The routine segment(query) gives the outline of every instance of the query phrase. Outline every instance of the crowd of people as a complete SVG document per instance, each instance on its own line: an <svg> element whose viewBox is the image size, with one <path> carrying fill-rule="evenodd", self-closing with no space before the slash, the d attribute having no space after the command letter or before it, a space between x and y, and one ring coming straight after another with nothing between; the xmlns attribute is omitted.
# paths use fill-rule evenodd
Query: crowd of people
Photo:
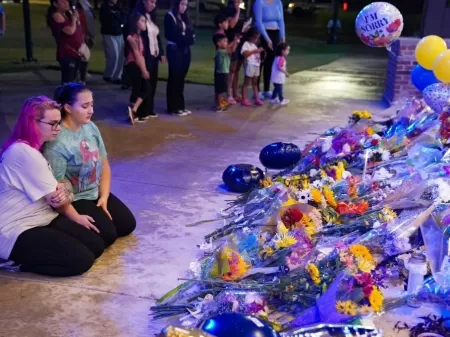
<svg viewBox="0 0 450 337"><path fill-rule="evenodd" d="M157 117L154 107L155 94L158 83L158 69L160 63L168 63L169 70L166 93L167 113L179 116L189 115L191 111L187 109L184 97L184 85L191 61L191 47L195 42L195 32L187 12L188 0L175 0L171 9L164 17L164 37L166 44L164 49L159 27L156 21L156 0L138 0L135 6L132 2L120 3L116 0L106 0L100 9L99 15L105 58L105 67L103 78L106 82L116 83L125 88L131 87L128 114L131 123L143 122L152 117ZM229 3L214 20L217 30L214 34L213 41L216 47L214 81L216 97L215 107L216 111L225 111L229 106L239 102L246 107L252 104L246 93L248 85L253 88L254 101L255 105L262 105L264 99L270 99L272 104L287 104L288 100L283 97L282 86L288 73L286 69L286 57L289 52L289 47L285 42L285 32L282 1L278 0L255 0L253 8L253 17L245 23L241 21L240 0L229 0ZM79 0L74 7L68 0L52 0L48 11L47 23L51 30L57 45L56 57L61 67L61 80L62 84L77 81L84 84L88 77L88 64L96 33L93 12L87 0ZM239 90L239 74L244 67L244 79ZM263 90L259 91L261 76L263 80ZM270 87L273 82L275 91L271 92ZM278 57L278 62L274 63L275 57Z"/></svg>

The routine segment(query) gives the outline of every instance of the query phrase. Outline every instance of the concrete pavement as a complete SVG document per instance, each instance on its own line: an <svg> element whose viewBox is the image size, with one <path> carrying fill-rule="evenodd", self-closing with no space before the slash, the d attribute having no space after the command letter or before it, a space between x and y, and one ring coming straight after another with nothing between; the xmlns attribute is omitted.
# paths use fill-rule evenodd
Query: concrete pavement
<svg viewBox="0 0 450 337"><path fill-rule="evenodd" d="M161 328L162 323L149 321L149 308L157 298L178 284L177 279L184 276L190 262L195 260L197 244L201 244L203 235L221 223L186 228L185 224L214 217L232 195L220 189L222 172L231 163L248 163L261 166L258 160L259 151L266 145L275 141L288 141L303 146L324 130L338 124L345 124L350 113L356 109L367 109L375 113L383 111L385 107L380 103L387 59L361 57L354 59L345 58L323 67L293 75L286 86L286 96L292 100L288 107L265 106L257 108L235 107L224 113L216 113L209 110L213 100L213 86L187 85L185 97L194 114L181 118L164 114L165 82L159 82L156 107L161 117L133 127L125 123L128 93L102 83L98 76L90 86L95 96L95 120L102 132L112 162L113 180L112 190L133 210L138 222L137 229L132 236L119 240L105 252L90 271L83 276L63 279L44 277L23 273L0 272L0 336L15 337L82 336L151 336ZM4 139L14 122L23 100L32 95L51 95L58 84L59 73L51 71L33 73L3 74L0 78L0 139Z"/></svg>

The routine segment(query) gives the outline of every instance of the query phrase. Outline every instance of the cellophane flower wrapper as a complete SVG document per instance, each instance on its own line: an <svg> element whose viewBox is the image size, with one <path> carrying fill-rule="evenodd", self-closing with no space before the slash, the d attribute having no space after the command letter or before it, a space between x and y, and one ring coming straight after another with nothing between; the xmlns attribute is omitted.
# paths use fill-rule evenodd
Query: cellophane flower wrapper
<svg viewBox="0 0 450 337"><path fill-rule="evenodd" d="M167 327L156 337L214 337L200 329L192 328L181 326L175 326L171 325Z"/></svg>
<svg viewBox="0 0 450 337"><path fill-rule="evenodd" d="M427 259L430 265L431 271L435 281L443 288L450 290L450 210L447 209L439 214L433 214L422 224L421 229L426 251Z"/></svg>

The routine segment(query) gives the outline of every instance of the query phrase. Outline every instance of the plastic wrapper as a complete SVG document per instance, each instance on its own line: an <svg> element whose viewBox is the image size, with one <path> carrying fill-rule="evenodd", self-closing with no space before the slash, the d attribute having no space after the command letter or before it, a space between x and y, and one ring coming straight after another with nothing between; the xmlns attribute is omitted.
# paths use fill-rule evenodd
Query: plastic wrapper
<svg viewBox="0 0 450 337"><path fill-rule="evenodd" d="M185 327L172 326L168 326L156 337L214 337L213 335L206 333L202 330L193 328Z"/></svg>

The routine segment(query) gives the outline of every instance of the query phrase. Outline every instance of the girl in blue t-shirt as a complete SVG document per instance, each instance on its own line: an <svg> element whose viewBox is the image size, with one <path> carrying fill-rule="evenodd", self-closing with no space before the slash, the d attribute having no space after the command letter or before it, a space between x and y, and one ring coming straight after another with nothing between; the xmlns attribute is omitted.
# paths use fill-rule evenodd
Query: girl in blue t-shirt
<svg viewBox="0 0 450 337"><path fill-rule="evenodd" d="M74 208L83 214L87 214L93 218L106 247L112 244L118 236L126 236L135 230L136 221L132 213L125 204L110 192L111 184L111 172L103 139L97 126L91 121L93 114L93 93L83 85L75 83L70 83L57 88L54 99L61 105L62 131L54 141L45 144L44 155L49 162L58 181L66 179L72 183L75 198L73 204Z"/></svg>

